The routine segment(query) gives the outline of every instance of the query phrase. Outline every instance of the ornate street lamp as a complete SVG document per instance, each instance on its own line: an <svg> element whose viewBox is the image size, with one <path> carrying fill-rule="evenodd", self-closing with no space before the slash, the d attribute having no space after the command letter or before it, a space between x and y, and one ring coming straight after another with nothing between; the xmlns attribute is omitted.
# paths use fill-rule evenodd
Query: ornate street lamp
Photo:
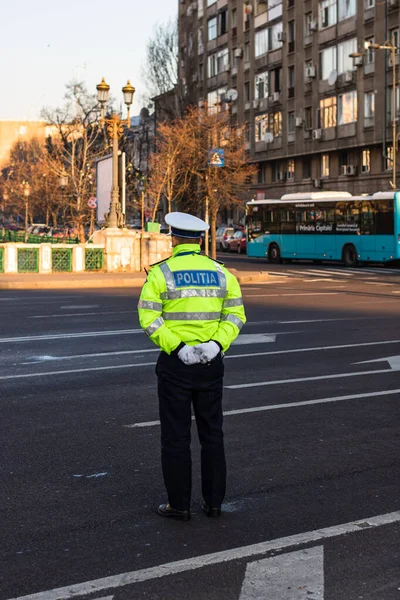
<svg viewBox="0 0 400 600"><path fill-rule="evenodd" d="M111 202L107 225L108 228L117 228L123 225L123 216L121 206L119 199L118 174L118 142L123 133L124 126L130 127L130 108L133 102L135 88L128 82L122 89L124 101L127 107L127 119L123 121L117 113L112 114L110 118L104 118L105 105L109 98L109 93L110 87L103 78L100 84L96 86L98 100L101 106L101 123L107 125L108 132L113 142L113 158L112 179Z"/></svg>
<svg viewBox="0 0 400 600"><path fill-rule="evenodd" d="M28 237L28 230L27 232L28 226L28 210L30 191L30 186L28 182L24 182L23 184L24 188L23 193L24 193L25 201L25 234L24 238L26 244Z"/></svg>

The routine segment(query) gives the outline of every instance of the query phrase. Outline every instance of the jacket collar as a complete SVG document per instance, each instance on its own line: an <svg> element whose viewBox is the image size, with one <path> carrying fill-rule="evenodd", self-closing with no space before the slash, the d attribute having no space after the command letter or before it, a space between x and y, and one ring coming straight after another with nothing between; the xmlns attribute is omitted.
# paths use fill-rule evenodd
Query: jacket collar
<svg viewBox="0 0 400 600"><path fill-rule="evenodd" d="M198 244L181 244L179 245L174 247L172 252L174 257L180 254L187 253L195 253L199 254L200 252L200 245Z"/></svg>

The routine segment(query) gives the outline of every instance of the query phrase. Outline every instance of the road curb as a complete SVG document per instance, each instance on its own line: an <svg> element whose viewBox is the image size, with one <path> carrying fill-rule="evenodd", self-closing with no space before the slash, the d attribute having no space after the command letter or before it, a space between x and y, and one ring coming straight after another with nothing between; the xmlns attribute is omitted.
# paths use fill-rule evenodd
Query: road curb
<svg viewBox="0 0 400 600"><path fill-rule="evenodd" d="M100 279L92 280L88 279L80 280L73 280L69 281L65 280L58 281L54 280L42 281L14 281L0 282L0 290L25 290L48 289L77 289L100 288L131 288L142 287L145 281L145 278L135 279L108 279Z"/></svg>

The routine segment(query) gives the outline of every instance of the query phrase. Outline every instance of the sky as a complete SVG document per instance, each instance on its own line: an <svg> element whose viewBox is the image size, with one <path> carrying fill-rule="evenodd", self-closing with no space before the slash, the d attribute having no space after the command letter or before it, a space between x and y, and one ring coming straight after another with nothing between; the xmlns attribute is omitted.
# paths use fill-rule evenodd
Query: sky
<svg viewBox="0 0 400 600"><path fill-rule="evenodd" d="M176 17L179 0L120 0L116 2L100 0L8 0L2 4L0 28L0 120L38 120L43 107L57 107L63 104L66 84L72 80L84 81L89 89L96 93L96 86L103 76L111 88L110 93L118 104L122 99L121 89L128 79L137 90L132 114L138 114L142 106L140 99L145 90L141 75L146 51L146 44L153 31L154 25Z"/></svg>

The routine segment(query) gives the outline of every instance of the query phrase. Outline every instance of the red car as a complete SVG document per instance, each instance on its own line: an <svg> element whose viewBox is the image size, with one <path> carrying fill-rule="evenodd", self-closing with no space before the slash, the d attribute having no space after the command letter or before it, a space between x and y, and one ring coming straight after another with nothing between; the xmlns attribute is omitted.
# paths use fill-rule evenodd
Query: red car
<svg viewBox="0 0 400 600"><path fill-rule="evenodd" d="M241 230L237 230L228 243L228 252L237 252L238 254L242 253L246 253L246 233Z"/></svg>

